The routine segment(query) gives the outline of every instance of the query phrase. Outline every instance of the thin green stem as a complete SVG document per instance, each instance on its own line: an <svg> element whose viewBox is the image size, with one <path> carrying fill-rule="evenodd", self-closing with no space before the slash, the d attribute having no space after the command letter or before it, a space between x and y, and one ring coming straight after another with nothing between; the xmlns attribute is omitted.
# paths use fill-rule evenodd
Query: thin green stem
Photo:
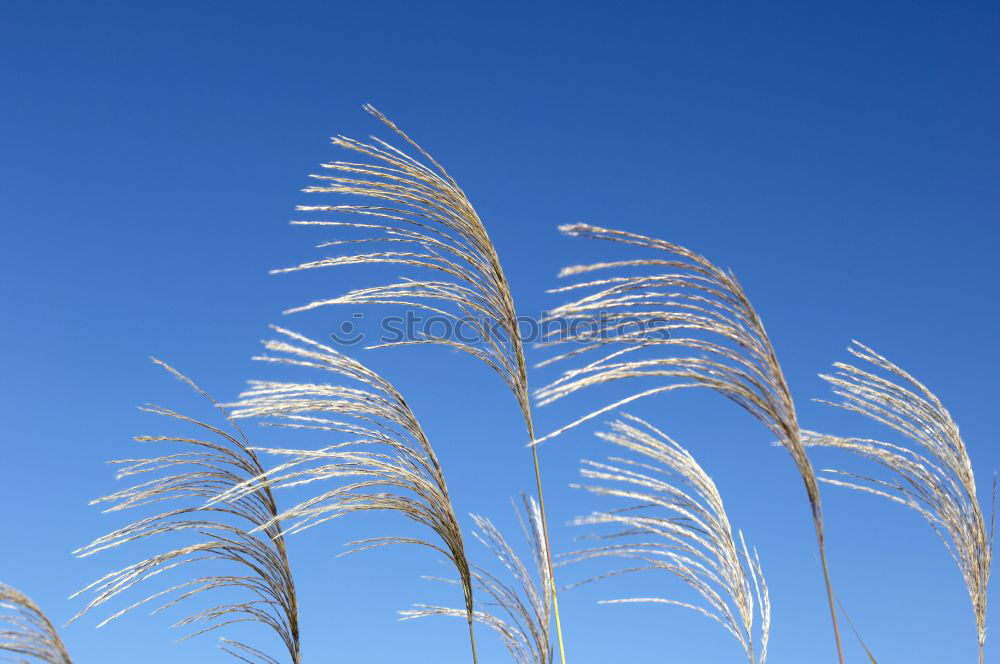
<svg viewBox="0 0 1000 664"><path fill-rule="evenodd" d="M536 446L532 445L532 450L538 498L542 524L543 536L545 543L546 556L553 602L553 607L561 664L566 664L565 650L561 625L561 621L554 575L545 509L539 460ZM534 437L532 432L532 442Z"/></svg>
<svg viewBox="0 0 1000 664"><path fill-rule="evenodd" d="M814 516L814 523L816 530L822 569L825 583L834 634L839 664L844 664L844 659L835 606L832 586L826 556L823 530L821 521L818 516Z"/></svg>
<svg viewBox="0 0 1000 664"><path fill-rule="evenodd" d="M468 620L468 625L471 648L472 654L472 658L473 664L478 664L476 645L474 632L473 621L471 617Z"/></svg>

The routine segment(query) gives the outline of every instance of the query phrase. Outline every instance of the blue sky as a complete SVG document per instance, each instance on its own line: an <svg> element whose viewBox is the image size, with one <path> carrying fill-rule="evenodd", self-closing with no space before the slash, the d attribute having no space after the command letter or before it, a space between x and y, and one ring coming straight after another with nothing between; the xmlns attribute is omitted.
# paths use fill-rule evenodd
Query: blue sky
<svg viewBox="0 0 1000 664"><path fill-rule="evenodd" d="M139 556L136 549L78 562L69 552L123 522L86 503L116 487L105 461L136 454L131 435L158 432L159 421L133 408L147 400L200 414L200 403L146 360L151 353L174 364L222 399L236 395L245 379L264 375L249 360L273 321L322 337L351 312L334 308L282 319L282 309L378 280L377 270L268 277L267 270L315 257L316 235L287 225L309 172L336 155L328 136L384 134L359 106L370 101L406 128L457 176L489 227L524 315L562 302L546 293L560 266L616 254L609 248L558 236L555 225L580 221L652 234L686 245L735 270L765 320L809 429L871 434L865 423L808 401L826 392L818 377L855 337L891 356L939 393L962 428L984 492L1000 460L993 423L997 400L996 279L1000 167L999 10L995 3L639 3L11 2L1 10L0 213L6 234L0 252L5 307L2 418L6 542L0 549L0 579L26 590L61 623L83 605L68 593ZM808 511L794 467L757 424L722 398L700 393L657 398L634 408L690 448L720 485L733 521L760 549L775 606L770 662L834 661ZM880 660L916 662L972 661L975 628L959 574L932 532L913 514L863 496L830 489L825 493L831 566L838 593ZM338 560L343 541L371 532L374 523L353 521L302 534L290 545L302 599L306 662L464 662L464 627L452 622L397 623L394 612L415 602L450 599L419 576L442 573L435 559L405 548ZM406 393L443 460L459 511L483 513L512 526L508 498L534 482L515 404L489 370L443 349L366 351L361 357ZM659 578L568 592L562 601L570 662L739 662L736 644L705 618L667 607L597 607L594 600L631 589L683 597L683 589ZM226 662L209 637L174 646L169 617L136 614L95 632L93 616L64 629L65 638L79 662ZM590 428L542 448L555 549L568 551L577 532L561 524L593 506L571 489L579 458L604 455ZM582 395L537 413L539 430L550 430L587 408L598 396ZM506 661L484 632L484 662ZM252 431L261 445L281 442L273 431ZM539 386L555 375L541 369L530 377ZM863 655L848 635L849 662Z"/></svg>

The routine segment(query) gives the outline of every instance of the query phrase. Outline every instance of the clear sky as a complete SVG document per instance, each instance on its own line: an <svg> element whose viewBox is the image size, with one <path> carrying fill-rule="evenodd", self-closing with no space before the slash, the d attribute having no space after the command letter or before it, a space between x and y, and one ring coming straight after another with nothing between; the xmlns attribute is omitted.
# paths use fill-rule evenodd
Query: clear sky
<svg viewBox="0 0 1000 664"><path fill-rule="evenodd" d="M818 377L855 337L886 353L936 390L962 427L984 493L1000 461L995 424L998 368L996 252L1000 204L1000 7L990 2L703 3L63 2L9 0L0 7L0 212L5 236L0 251L4 308L2 393L4 542L0 548L0 579L26 590L61 623L83 605L65 597L91 580L138 558L139 549L75 561L69 552L124 522L86 503L116 488L106 461L137 454L131 435L159 432L160 421L133 408L147 400L203 414L200 403L146 360L151 353L174 364L221 398L234 397L245 379L267 375L248 360L274 321L322 338L351 313L339 308L281 318L282 309L379 280L374 272L344 270L269 278L266 270L316 257L317 234L286 225L316 163L338 157L328 136L385 134L359 107L371 101L417 137L462 182L494 237L522 313L533 314L562 301L545 293L562 265L623 253L557 235L555 225L579 221L634 230L685 244L734 269L766 321L808 428L842 433L874 433L865 423L808 401L827 392ZM633 409L688 445L720 485L734 523L759 547L775 606L770 660L777 664L834 661L807 505L794 467L757 424L723 398L697 393L656 398ZM880 662L970 662L974 656L974 623L959 573L931 531L914 513L832 488L825 493L831 566L836 589ZM290 545L301 594L305 662L465 662L464 627L456 622L397 623L394 612L415 602L453 599L419 576L443 572L432 556L404 548L337 560L343 542L359 535L393 531L393 523L352 521L301 534ZM516 405L487 368L442 349L364 351L362 357L406 393L443 460L459 512L482 512L511 527L508 498L534 482ZM630 591L688 597L669 579L651 578L569 592L562 598L570 662L738 662L736 643L705 618L671 607L597 606L595 600ZM227 662L210 636L174 646L169 616L132 615L95 632L101 613L73 624L63 634L78 662ZM542 448L555 549L569 550L577 533L563 523L595 506L570 488L580 457L604 455L589 427ZM539 431L549 431L597 401L583 394L537 413ZM483 632L483 662L506 661L496 643ZM273 430L251 430L260 445L282 442ZM846 634L849 662L863 661L858 645ZM987 661L1000 661L1000 645L988 641ZM530 379L539 386L555 375L539 369Z"/></svg>

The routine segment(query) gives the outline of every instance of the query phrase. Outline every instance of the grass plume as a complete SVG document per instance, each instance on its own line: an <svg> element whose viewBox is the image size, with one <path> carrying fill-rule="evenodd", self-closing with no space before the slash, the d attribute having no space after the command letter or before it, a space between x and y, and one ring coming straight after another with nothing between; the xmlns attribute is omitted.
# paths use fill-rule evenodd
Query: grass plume
<svg viewBox="0 0 1000 664"><path fill-rule="evenodd" d="M994 525L993 510L988 525L979 501L972 465L958 426L940 400L924 385L897 365L865 345L855 342L847 349L850 354L871 366L870 372L845 363L835 363L836 373L820 376L829 383L839 402L825 401L820 402L863 415L890 428L910 441L910 447L869 439L836 437L807 431L804 437L805 444L846 450L874 462L888 472L887 478L830 470L822 481L880 496L915 510L923 516L941 539L959 567L969 595L976 624L979 659L982 663L986 635L987 593L991 569ZM994 480L993 499L995 505L996 484Z"/></svg>
<svg viewBox="0 0 1000 664"><path fill-rule="evenodd" d="M111 513L142 508L162 509L163 503L171 504L167 509L131 523L74 552L84 558L134 542L184 536L193 540L188 544L159 553L104 576L74 595L86 593L94 596L73 620L168 571L224 562L232 571L202 575L157 591L105 618L98 627L150 602L164 602L155 613L211 591L235 592L242 596L239 601L214 605L181 619L176 626L196 626L185 639L240 623L258 623L273 631L283 643L290 663L300 663L297 597L274 498L266 484L223 506L210 501L249 479L261 476L264 470L241 430L227 419L231 432L159 406L149 405L142 410L183 423L193 430L192 435L138 436L136 442L172 449L159 456L115 461L118 479L139 479L135 485L92 502L111 505L106 511ZM221 648L241 661L277 664L280 660L244 642L222 639ZM214 400L175 369L154 359L159 365L215 404Z"/></svg>
<svg viewBox="0 0 1000 664"><path fill-rule="evenodd" d="M233 418L266 418L266 423L294 429L311 429L336 434L337 441L320 450L268 449L269 453L288 457L288 461L218 498L228 502L262 486L278 488L339 480L334 486L272 518L288 521L290 534L348 514L369 511L393 511L433 531L437 540L403 537L377 537L350 543L352 552L398 543L421 545L444 555L455 566L463 590L473 661L477 659L474 632L473 583L462 534L451 501L441 464L422 428L401 394L387 381L358 362L340 352L291 331L275 328L284 338L264 343L270 354L254 358L266 362L312 369L334 376L334 383L253 381L237 403L231 404Z"/></svg>
<svg viewBox="0 0 1000 664"><path fill-rule="evenodd" d="M359 161L335 161L321 165L330 173L311 175L319 183L305 189L305 193L342 195L370 200L371 204L299 205L297 211L331 213L355 218L359 221L299 220L292 224L357 230L363 237L326 241L317 247L324 250L373 245L372 250L334 256L272 271L281 273L358 264L396 265L427 270L430 277L353 290L334 298L319 300L287 310L287 314L329 305L392 304L445 316L457 323L475 326L476 342L433 337L392 342L383 345L442 344L470 354L496 370L514 394L530 428L530 405L524 357L510 288L489 235L468 198L451 175L404 132L371 105L364 108L423 156L427 164L375 136L367 143L339 135L331 140L334 145L358 155Z"/></svg>
<svg viewBox="0 0 1000 664"><path fill-rule="evenodd" d="M594 411L537 440L544 441L597 416L641 398L678 389L709 388L733 400L767 427L790 455L804 483L812 513L839 662L844 662L826 556L820 495L813 469L802 444L794 403L780 365L761 320L735 277L695 252L663 240L626 232L579 224L559 227L564 234L625 244L654 252L650 257L567 267L559 276L575 276L613 270L613 276L596 278L553 290L557 293L588 292L550 312L549 317L566 321L567 334L542 345L571 344L571 348L543 363L559 362L594 353L598 357L566 371L555 381L536 392L540 405L554 402L578 391L621 380L656 379L663 383L640 391ZM587 326L573 326L573 320L593 321L598 317L601 327L597 334ZM652 273L632 275L633 269Z"/></svg>
<svg viewBox="0 0 1000 664"><path fill-rule="evenodd" d="M770 624L770 604L768 590L756 551L751 555L740 532L738 545L716 484L688 451L646 421L623 413L623 419L611 423L609 431L598 433L598 437L630 454L625 457L611 457L605 462L584 460L581 475L588 482L579 487L597 495L626 501L623 506L576 519L576 525L613 525L619 529L597 538L611 542L572 553L566 562L608 557L629 559L634 565L582 581L581 583L642 571L664 571L682 580L701 598L698 604L659 597L646 596L607 600L603 603L662 603L691 609L716 621L738 640L749 664L765 664ZM755 646L755 615L760 617L760 644Z"/></svg>
<svg viewBox="0 0 1000 664"><path fill-rule="evenodd" d="M540 507L532 497L521 495L526 519L516 510L520 525L531 551L531 566L525 564L513 548L489 519L473 514L478 530L475 535L501 564L506 572L504 579L484 569L478 566L472 575L481 599L484 595L488 600L478 600L474 615L476 620L498 634L515 664L551 664L554 654L551 638L553 580L550 575L549 557L544 536ZM417 605L414 609L400 612L405 620L433 616L464 616L466 612L442 606Z"/></svg>
<svg viewBox="0 0 1000 664"><path fill-rule="evenodd" d="M49 664L72 664L70 657L56 629L50 620L30 598L13 587L0 583L0 660L19 662L37 661Z"/></svg>

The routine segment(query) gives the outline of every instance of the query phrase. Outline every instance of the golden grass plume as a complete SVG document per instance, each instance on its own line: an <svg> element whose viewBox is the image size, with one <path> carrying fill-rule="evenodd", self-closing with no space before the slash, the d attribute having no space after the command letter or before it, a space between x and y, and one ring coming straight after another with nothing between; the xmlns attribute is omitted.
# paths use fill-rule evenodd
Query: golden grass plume
<svg viewBox="0 0 1000 664"><path fill-rule="evenodd" d="M143 605L162 602L154 613L206 594L236 593L240 600L210 606L181 619L175 626L195 626L185 639L245 622L264 625L278 636L287 651L287 661L296 664L301 662L296 592L274 497L266 484L226 504L212 504L215 498L265 471L241 430L226 418L227 430L162 407L148 404L142 410L180 422L192 429L191 435L150 435L135 437L137 442L166 450L158 456L117 460L117 479L137 479L137 484L92 502L109 505L107 513L141 509L155 512L97 539L74 553L84 558L136 542L190 538L190 542L154 555L106 575L74 595L94 595L73 620L129 592L136 586L148 586L161 574L179 570L206 568L210 572L153 592L101 621L99 627ZM241 661L277 664L280 660L258 648L237 640L222 639L219 647ZM160 366L218 406L205 392L170 366L153 359ZM221 563L227 566L226 574L217 566Z"/></svg>
<svg viewBox="0 0 1000 664"><path fill-rule="evenodd" d="M72 664L69 654L52 622L29 597L13 587L0 583L0 660L26 662L28 658L49 664Z"/></svg>
<svg viewBox="0 0 1000 664"><path fill-rule="evenodd" d="M476 660L472 577L458 520L455 514L441 464L421 426L402 395L383 378L355 360L327 346L291 331L274 328L283 338L265 342L269 354L254 358L260 361L315 370L333 376L334 382L296 382L252 381L237 403L229 404L233 418L264 418L264 423L287 428L315 430L335 434L336 441L321 449L265 449L289 460L218 497L217 502L230 501L262 488L285 488L335 480L332 487L325 486L316 495L272 518L289 522L289 534L353 513L369 511L391 511L432 530L437 540L394 536L370 538L350 543L352 552L403 542L426 547L444 555L457 570L464 595L472 656Z"/></svg>
<svg viewBox="0 0 1000 664"><path fill-rule="evenodd" d="M919 512L939 536L958 566L969 594L976 623L980 663L986 638L987 592L991 569L994 525L993 510L988 525L979 501L971 460L957 424L937 396L905 370L863 344L855 342L848 348L850 354L871 366L869 371L838 361L833 374L821 376L840 400L820 402L863 415L886 426L910 441L911 447L871 439L839 437L804 431L804 444L846 450L874 462L889 472L887 477L870 476L829 469L822 481L833 485L851 488L886 498ZM996 484L994 479L993 502L995 506Z"/></svg>
<svg viewBox="0 0 1000 664"><path fill-rule="evenodd" d="M647 422L623 413L622 419L612 422L608 431L598 433L598 437L622 449L628 456L611 457L605 462L584 460L580 475L588 482L577 486L599 496L617 499L617 507L575 519L577 526L613 525L617 530L595 536L608 543L567 554L566 563L609 557L629 559L634 565L587 579L577 585L629 573L652 571L666 572L686 583L700 598L699 604L649 595L607 600L601 603L662 603L691 609L718 622L738 641L750 664L762 664L766 661L771 612L768 590L756 550L751 556L741 532L737 543L719 491L710 477L687 450ZM759 645L755 645L757 631L760 635ZM759 615L760 628L754 628Z"/></svg>

